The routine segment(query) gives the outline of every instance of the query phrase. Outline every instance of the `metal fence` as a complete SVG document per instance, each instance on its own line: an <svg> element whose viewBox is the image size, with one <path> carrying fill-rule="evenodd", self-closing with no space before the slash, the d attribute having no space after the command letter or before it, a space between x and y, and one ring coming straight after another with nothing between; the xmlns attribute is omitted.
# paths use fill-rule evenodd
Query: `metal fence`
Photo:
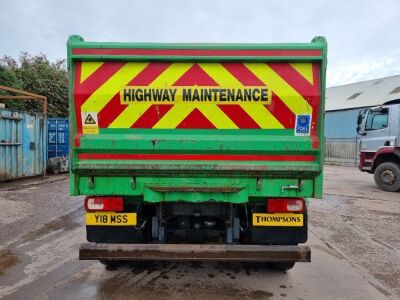
<svg viewBox="0 0 400 300"><path fill-rule="evenodd" d="M358 147L359 143L359 139L357 137L353 138L346 138L342 139L336 138L326 138L325 143L325 163L328 164L347 166L357 166L359 161Z"/></svg>

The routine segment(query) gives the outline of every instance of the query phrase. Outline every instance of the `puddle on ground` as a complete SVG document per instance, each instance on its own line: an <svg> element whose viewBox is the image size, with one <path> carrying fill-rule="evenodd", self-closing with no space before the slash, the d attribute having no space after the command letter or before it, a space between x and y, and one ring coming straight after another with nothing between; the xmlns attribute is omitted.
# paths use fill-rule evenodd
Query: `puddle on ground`
<svg viewBox="0 0 400 300"><path fill-rule="evenodd" d="M269 299L275 295L268 291L258 290L254 290L243 288L236 288L235 286L223 284L215 285L199 284L181 284L177 282L173 283L154 284L154 282L149 282L144 284L142 283L129 285L125 284L123 288L117 287L113 284L109 285L108 284L102 285L98 288L95 298L98 299L124 299L128 298L133 299L179 299L207 299L212 300L245 299Z"/></svg>
<svg viewBox="0 0 400 300"><path fill-rule="evenodd" d="M11 250L7 249L2 249L4 250L0 250L0 277L2 274L3 276L6 271L7 270L16 264L19 260L18 258Z"/></svg>
<svg viewBox="0 0 400 300"><path fill-rule="evenodd" d="M94 298L99 299L123 299L127 298L138 299L164 299L168 298L177 299L187 299L185 298L198 299L223 300L228 299L269 299L275 295L268 291L257 289L250 289L246 287L241 287L237 282L233 281L238 273L247 274L253 272L257 272L254 265L250 264L230 263L218 263L210 265L206 265L201 262L174 263L170 262L137 262L130 264L125 264L121 265L122 272L103 281L97 287L97 292ZM219 274L219 269L225 274Z"/></svg>

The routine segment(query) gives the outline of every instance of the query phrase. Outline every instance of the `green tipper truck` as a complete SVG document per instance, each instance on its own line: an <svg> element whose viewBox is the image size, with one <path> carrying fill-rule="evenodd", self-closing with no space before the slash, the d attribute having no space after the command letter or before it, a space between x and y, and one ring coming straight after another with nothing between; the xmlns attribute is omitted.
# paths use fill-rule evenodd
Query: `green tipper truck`
<svg viewBox="0 0 400 300"><path fill-rule="evenodd" d="M158 44L86 42L79 36L71 36L68 41L68 64L70 80L71 162L71 195L85 195L87 243L80 247L80 259L97 259L108 265L123 260L222 260L266 262L280 270L291 269L296 261L310 261L310 248L301 244L307 241L307 210L305 198L322 196L323 141L325 81L327 46L324 37L315 37L311 43L283 44Z"/></svg>

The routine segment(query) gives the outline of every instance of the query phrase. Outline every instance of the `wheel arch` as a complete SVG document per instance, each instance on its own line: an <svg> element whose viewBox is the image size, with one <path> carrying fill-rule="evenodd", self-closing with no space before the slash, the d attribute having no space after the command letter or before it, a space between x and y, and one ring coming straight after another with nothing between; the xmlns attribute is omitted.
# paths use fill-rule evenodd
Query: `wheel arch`
<svg viewBox="0 0 400 300"><path fill-rule="evenodd" d="M373 162L372 171L374 172L377 167L382 163L387 162L394 162L398 164L400 167L400 148L389 147L387 148L382 148L378 150L374 157Z"/></svg>

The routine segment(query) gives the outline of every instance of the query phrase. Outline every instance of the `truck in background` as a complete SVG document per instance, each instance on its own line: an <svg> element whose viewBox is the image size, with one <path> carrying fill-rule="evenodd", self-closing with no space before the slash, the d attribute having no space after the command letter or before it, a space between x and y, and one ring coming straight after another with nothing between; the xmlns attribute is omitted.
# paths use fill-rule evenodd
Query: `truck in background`
<svg viewBox="0 0 400 300"><path fill-rule="evenodd" d="M322 198L324 106L327 45L324 37L315 37L311 43L285 44L153 44L85 42L80 36L71 36L68 41L68 66L70 77L70 141L71 148L70 195L85 195L87 243L80 247L79 259L99 260L109 266L121 260L217 260L267 262L279 270L289 270L297 262L310 262L312 250L306 245L308 230L307 197Z"/></svg>
<svg viewBox="0 0 400 300"><path fill-rule="evenodd" d="M400 191L400 100L393 100L383 105L360 111L357 122L357 132L360 136L359 144L360 154L360 158L359 169L364 172L374 174L374 179L377 185L383 190L391 192Z"/></svg>

